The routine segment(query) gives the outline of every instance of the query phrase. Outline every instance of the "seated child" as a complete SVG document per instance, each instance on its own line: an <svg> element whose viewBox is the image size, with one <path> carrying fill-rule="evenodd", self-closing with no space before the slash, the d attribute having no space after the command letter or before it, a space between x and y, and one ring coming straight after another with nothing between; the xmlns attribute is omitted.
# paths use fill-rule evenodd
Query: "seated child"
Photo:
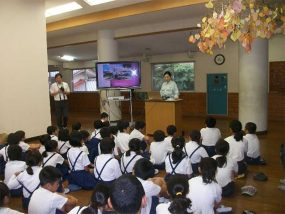
<svg viewBox="0 0 285 214"><path fill-rule="evenodd" d="M132 173L134 165L135 165L136 161L144 157L141 156L141 150L140 146L142 141L136 138L134 138L129 141L129 150L122 155L121 160L121 165L120 163L122 174L127 174Z"/></svg>
<svg viewBox="0 0 285 214"><path fill-rule="evenodd" d="M76 122L72 124L72 131L80 131L81 129L81 123L80 122Z"/></svg>
<svg viewBox="0 0 285 214"><path fill-rule="evenodd" d="M58 153L61 154L64 159L67 159L67 152L71 147L69 141L70 136L69 135L69 130L67 128L63 129L65 128L61 128L59 129L58 138Z"/></svg>
<svg viewBox="0 0 285 214"><path fill-rule="evenodd" d="M171 142L174 149L174 151L170 154L168 154L165 160L165 166L166 174L165 178L166 182L172 175L179 174L184 175L189 178L192 174L192 169L190 161L186 154L182 151L185 145L185 141L184 137L180 136L178 136L173 138Z"/></svg>
<svg viewBox="0 0 285 214"><path fill-rule="evenodd" d="M26 162L27 168L25 171L16 173L10 178L7 184L10 190L11 189L17 189L22 187L23 188L23 192L22 205L24 210L27 210L29 205L30 199L34 191L39 188L40 184L39 178L39 174L42 168L41 166L42 164L42 158L41 154L37 151L28 151L28 152L26 156Z"/></svg>
<svg viewBox="0 0 285 214"><path fill-rule="evenodd" d="M254 165L264 165L266 164L265 161L261 158L260 153L260 143L258 138L256 134L256 124L252 122L248 122L245 126L245 132L247 134L243 137L248 141L248 149L246 157L246 160L247 164Z"/></svg>
<svg viewBox="0 0 285 214"><path fill-rule="evenodd" d="M94 130L91 134L91 138L90 136L91 139L95 137L95 138L100 139L102 139L100 135L100 129L104 127L102 126L104 126L102 121L100 120L95 120L93 124L94 128Z"/></svg>
<svg viewBox="0 0 285 214"><path fill-rule="evenodd" d="M234 120L230 122L230 128L232 135L224 139L229 143L229 151L228 155L232 160L237 162L238 166L238 175L242 176L246 176L245 175L247 168L245 160L245 155L247 152L248 144L247 140L243 137L242 126L241 122L237 120Z"/></svg>
<svg viewBox="0 0 285 214"><path fill-rule="evenodd" d="M26 168L26 163L21 159L22 155L22 150L20 146L18 145L10 145L8 149L8 155L9 159L7 163L6 162L5 174L5 178L4 183L7 184L9 180L15 173L19 173L25 170ZM22 187L19 188L10 190L11 196L21 196L22 194Z"/></svg>
<svg viewBox="0 0 285 214"><path fill-rule="evenodd" d="M111 186L110 197L108 201L110 207L111 207L118 213L140 213L141 209L146 206L146 199L144 190L141 183L138 180L135 176L129 175L123 175L113 183L115 184Z"/></svg>
<svg viewBox="0 0 285 214"><path fill-rule="evenodd" d="M165 169L165 159L168 153L167 146L164 141L165 137L165 135L163 131L162 130L158 130L154 132L153 137L154 141L151 143L150 148L150 155L151 153L150 159L152 163L153 163L155 168L161 170Z"/></svg>
<svg viewBox="0 0 285 214"><path fill-rule="evenodd" d="M51 141L51 138L49 134L45 134L41 136L39 140L41 144L40 148L39 149L40 154L42 154L45 150L45 145L50 139Z"/></svg>
<svg viewBox="0 0 285 214"><path fill-rule="evenodd" d="M51 140L55 140L58 141L58 136L57 138L58 132L58 130L56 126L48 126L47 129L47 134L49 134L51 138Z"/></svg>
<svg viewBox="0 0 285 214"><path fill-rule="evenodd" d="M29 144L28 144L24 142L25 138L25 132L21 130L17 131L15 133L18 137L20 140L19 145L22 149L22 152L24 152L28 151L30 147Z"/></svg>
<svg viewBox="0 0 285 214"><path fill-rule="evenodd" d="M176 135L177 129L175 125L169 125L167 128L167 136L168 134L167 138L166 136L164 140L167 146L168 151L169 153L173 152L174 149L173 149L171 141L174 136Z"/></svg>
<svg viewBox="0 0 285 214"><path fill-rule="evenodd" d="M145 126L146 126L145 122L141 121L137 121L135 122L135 126L134 128L130 134L129 138L130 140L134 138L136 138L140 140L141 141L141 145L140 146L142 151L145 151L147 147L147 143L149 142L149 137L143 134L145 131Z"/></svg>
<svg viewBox="0 0 285 214"><path fill-rule="evenodd" d="M105 122L109 122L109 116L106 112L102 112L100 115L100 120L104 123Z"/></svg>
<svg viewBox="0 0 285 214"><path fill-rule="evenodd" d="M141 209L141 214L144 214L155 213L155 209L158 203L158 195L159 195L161 191L161 187L153 182L154 181L150 180L154 175L155 170L152 163L148 160L144 158L138 160L135 165L134 168L133 173L140 182L142 184L147 200L146 205L145 207Z"/></svg>
<svg viewBox="0 0 285 214"><path fill-rule="evenodd" d="M95 177L98 183L103 182L109 185L111 185L114 181L115 180L122 175L120 168L120 166L118 160L113 157L113 150L115 146L115 144L112 138L108 137L104 138L103 138L100 144L101 155L100 155L95 158L94 165L94 171Z"/></svg>
<svg viewBox="0 0 285 214"><path fill-rule="evenodd" d="M71 210L77 203L77 199L71 196L64 196L57 193L56 192L60 184L61 176L60 172L54 167L50 166L45 166L41 171L39 175L40 186L32 195L28 209L28 214L37 214L41 213L42 214L61 213L65 213Z"/></svg>
<svg viewBox="0 0 285 214"><path fill-rule="evenodd" d="M202 144L206 150L209 156L210 157L211 157L216 154L215 151L215 145L217 141L221 138L221 133L219 129L217 128L215 128L216 123L216 119L210 116L206 118L205 121L206 128L202 128L200 131L201 134Z"/></svg>
<svg viewBox="0 0 285 214"><path fill-rule="evenodd" d="M7 162L8 160L8 154L7 152L10 145L19 145L20 139L15 133L10 133L7 138L7 145L0 150L0 156L2 156L4 161ZM3 170L4 172L4 169Z"/></svg>
<svg viewBox="0 0 285 214"><path fill-rule="evenodd" d="M187 193L188 195L189 189L188 178L182 175L174 175L169 178L169 179L167 183L167 189L170 196L171 201L167 203L163 203L159 204L156 208L156 212L157 214L186 213L190 213L191 202L189 198L186 198Z"/></svg>
<svg viewBox="0 0 285 214"><path fill-rule="evenodd" d="M200 145L201 134L200 133L198 130L193 130L192 132L191 130L189 137L190 137L190 141L185 145L185 150L184 150L187 156L189 157L194 175L198 175L199 173L198 167L201 160L201 158L208 157L208 153L206 151L203 146Z"/></svg>
<svg viewBox="0 0 285 214"><path fill-rule="evenodd" d="M121 155L122 154L129 150L128 144L130 139L130 135L129 133L130 131L129 122L121 120L122 121L119 121L117 125L119 130L119 133L117 135L117 139L118 147L120 151Z"/></svg>
<svg viewBox="0 0 285 214"><path fill-rule="evenodd" d="M191 200L192 204L191 210L192 208L193 213L210 214L214 214L214 207L218 205L222 199L221 194L222 194L222 190L219 184L215 181L215 177L217 166L216 162L213 158L206 157L201 160L200 167L201 175L193 178L189 180L189 193L187 197Z"/></svg>
<svg viewBox="0 0 285 214"><path fill-rule="evenodd" d="M5 183L1 182L0 183L0 213L3 214L24 214L15 210L10 209L8 206L9 202L9 198L10 194L9 189Z"/></svg>
<svg viewBox="0 0 285 214"><path fill-rule="evenodd" d="M228 142L222 139L221 139L216 143L216 147L215 145L217 155L213 155L215 156L211 157L217 161L217 172L215 177L217 182L222 188L222 196L225 197L233 195L235 188L234 178L238 171L238 167L236 162L231 160L231 158L227 157L227 155L229 151L229 146Z"/></svg>

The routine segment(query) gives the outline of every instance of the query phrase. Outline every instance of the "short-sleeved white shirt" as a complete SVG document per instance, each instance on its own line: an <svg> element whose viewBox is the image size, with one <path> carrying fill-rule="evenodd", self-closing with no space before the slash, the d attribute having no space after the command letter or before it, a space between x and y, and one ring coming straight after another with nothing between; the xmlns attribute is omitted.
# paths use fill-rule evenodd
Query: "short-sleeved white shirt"
<svg viewBox="0 0 285 214"><path fill-rule="evenodd" d="M4 147L0 150L0 155L3 156L4 161L8 161L8 149L9 145L8 145Z"/></svg>
<svg viewBox="0 0 285 214"><path fill-rule="evenodd" d="M193 164L200 163L201 159L201 158L208 157L208 155L206 151L203 147L201 147L198 149L198 143L194 141L189 141L189 142L185 144L185 148L184 151L187 155L189 158L193 152L194 152L194 153L190 159L191 163ZM196 151L194 150L197 149L197 150Z"/></svg>
<svg viewBox="0 0 285 214"><path fill-rule="evenodd" d="M98 130L94 130L91 134L91 135L90 139L94 137L96 137L96 138L101 140L102 138L100 133L100 129L96 129Z"/></svg>
<svg viewBox="0 0 285 214"><path fill-rule="evenodd" d="M247 134L243 137L248 141L248 147L247 156L252 158L256 158L260 156L260 143L258 138L256 134Z"/></svg>
<svg viewBox="0 0 285 214"><path fill-rule="evenodd" d="M81 151L83 151L87 156L89 153L89 151L86 145L84 144L82 144L81 148L80 146Z"/></svg>
<svg viewBox="0 0 285 214"><path fill-rule="evenodd" d="M64 159L60 154L53 152L47 152L47 157L44 157L43 160L43 166L51 166L56 167L57 163L58 164L62 165L64 161Z"/></svg>
<svg viewBox="0 0 285 214"><path fill-rule="evenodd" d="M167 136L164 140L165 143L168 151L170 153L174 151L174 149L171 142L173 137L174 136Z"/></svg>
<svg viewBox="0 0 285 214"><path fill-rule="evenodd" d="M168 209L171 203L172 202L167 202L169 203L164 203L158 204L158 206L156 208L156 214L171 214Z"/></svg>
<svg viewBox="0 0 285 214"><path fill-rule="evenodd" d="M32 169L33 171L33 175L29 175L26 170L18 175L19 176L12 175L7 184L8 188L11 189L17 189L21 187L21 183L31 192L33 192L39 186L40 182L39 178L39 174L42 168L43 167L37 166L33 166ZM24 187L23 190L23 195L26 199L27 198L31 195L30 194Z"/></svg>
<svg viewBox="0 0 285 214"><path fill-rule="evenodd" d="M202 145L209 146L215 146L217 141L221 138L221 133L219 129L217 128L213 128L205 127L207 128L203 128L200 130L202 142Z"/></svg>
<svg viewBox="0 0 285 214"><path fill-rule="evenodd" d="M178 174L191 175L193 173L191 163L188 157L186 155L178 165L175 170L174 174ZM172 168L173 167L174 168L177 164L177 163L175 164L173 163L172 154L168 154L165 160L165 167L166 173L172 173L173 169ZM171 163L172 165L172 167L171 168Z"/></svg>
<svg viewBox="0 0 285 214"><path fill-rule="evenodd" d="M55 135L50 135L52 141L53 140L58 141L58 137Z"/></svg>
<svg viewBox="0 0 285 214"><path fill-rule="evenodd" d="M41 145L39 149L39 151L42 155L43 152L45 152L45 146L43 145Z"/></svg>
<svg viewBox="0 0 285 214"><path fill-rule="evenodd" d="M153 164L161 164L165 162L165 158L166 158L168 152L167 147L167 146L164 141L160 141L162 142L152 142L150 146L150 152L151 154L150 159Z"/></svg>
<svg viewBox="0 0 285 214"><path fill-rule="evenodd" d="M58 141L58 150L60 154L64 154L69 150L67 149L71 148L71 146L69 142L69 141L64 142L66 141Z"/></svg>
<svg viewBox="0 0 285 214"><path fill-rule="evenodd" d="M244 160L244 156L247 152L247 144L248 144L246 139L244 138L240 141L236 141L234 138L234 136L230 136L225 139L229 144L229 152L227 156L228 157L233 158L231 159L237 162Z"/></svg>
<svg viewBox="0 0 285 214"><path fill-rule="evenodd" d="M106 165L102 173L101 174L101 179L104 181L112 181L118 178L122 175L120 168L120 166L118 160L114 158L112 154L102 154L98 156L97 156L94 161L94 170L95 178L99 180L97 171L100 173L105 163L111 158L112 158Z"/></svg>
<svg viewBox="0 0 285 214"><path fill-rule="evenodd" d="M234 176L235 175L233 174L238 172L238 167L236 162L231 160L230 158L227 158L227 163L222 167L217 167L216 178L216 179L218 183L221 187L225 187L228 184L233 181ZM212 158L216 160L221 155L216 155L212 157Z"/></svg>
<svg viewBox="0 0 285 214"><path fill-rule="evenodd" d="M61 92L60 88L63 87L65 92L70 92L70 89L67 83L65 82L61 82L63 83L59 84L56 82L55 82L51 85L50 89L50 93L54 93L58 91L60 91L60 93L58 93L58 94L54 96L54 100L57 101L63 100L67 100L67 96L62 92Z"/></svg>
<svg viewBox="0 0 285 214"><path fill-rule="evenodd" d="M130 138L130 135L128 133L120 132L119 132L117 136L118 147L122 153L124 153L129 150L129 146L128 146Z"/></svg>
<svg viewBox="0 0 285 214"><path fill-rule="evenodd" d="M79 154L81 153L81 154L78 159L75 165L74 169L75 171L84 170L84 167L88 166L90 163L90 161L86 153L84 152L82 152L81 148L77 147L71 147L68 152L67 155L70 168L72 169L72 165L74 165L74 163Z"/></svg>
<svg viewBox="0 0 285 214"><path fill-rule="evenodd" d="M45 214L49 214L56 213L56 209L62 209L68 200L67 198L60 195L56 193L54 193L44 188L41 187L35 191L32 196L29 204L28 211L29 214L40 214L38 213Z"/></svg>
<svg viewBox="0 0 285 214"><path fill-rule="evenodd" d="M20 161L17 160L13 161L9 161L6 163L5 172L5 176L4 183L7 184L9 180L15 173L24 171L26 168L26 163L24 161Z"/></svg>
<svg viewBox="0 0 285 214"><path fill-rule="evenodd" d="M70 211L69 210L68 214L81 214L82 211L86 208L88 207L86 206L81 206L83 207L77 206L75 207ZM98 213L99 214L101 214L101 212L99 212L100 211L98 208Z"/></svg>
<svg viewBox="0 0 285 214"><path fill-rule="evenodd" d="M29 144L25 143L24 141L20 141L19 144L20 148L21 146L22 152L24 152L28 151L30 147Z"/></svg>
<svg viewBox="0 0 285 214"><path fill-rule="evenodd" d="M142 141L144 138L144 134L142 134L139 130L135 129L132 129L134 130L130 133L129 140L130 140L134 138L136 138Z"/></svg>
<svg viewBox="0 0 285 214"><path fill-rule="evenodd" d="M201 176L197 176L189 180L189 192L187 196L191 201L192 203L192 207L193 213L206 214L214 214L214 207L215 203L217 203L221 201L222 197L221 198L222 191L221 187L218 183L214 182L207 184L204 183Z"/></svg>
<svg viewBox="0 0 285 214"><path fill-rule="evenodd" d="M24 213L14 210L11 209L7 207L0 207L0 213L3 214L24 214Z"/></svg>
<svg viewBox="0 0 285 214"><path fill-rule="evenodd" d="M147 197L147 206L143 208L142 207L141 214L149 214L150 212L152 201L152 197L154 196L158 196L161 190L161 187L149 180L144 180L140 178L137 177L137 178L141 183L143 187L145 192L145 196Z"/></svg>
<svg viewBox="0 0 285 214"><path fill-rule="evenodd" d="M126 167L126 173L131 173L133 170L133 168L135 164L139 159L144 158L140 155L135 155L137 154L133 151L131 151L130 154L130 156L126 156L126 153L123 154L121 158L121 165L120 163L121 171L124 172L125 170ZM135 156L137 157L134 157Z"/></svg>

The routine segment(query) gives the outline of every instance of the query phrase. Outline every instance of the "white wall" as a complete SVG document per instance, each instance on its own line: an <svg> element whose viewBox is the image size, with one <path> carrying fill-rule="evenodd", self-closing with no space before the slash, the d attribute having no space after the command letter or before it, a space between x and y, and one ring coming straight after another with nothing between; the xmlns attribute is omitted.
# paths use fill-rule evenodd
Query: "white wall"
<svg viewBox="0 0 285 214"><path fill-rule="evenodd" d="M285 36L283 35L277 35L273 37L269 40L269 61L285 61Z"/></svg>
<svg viewBox="0 0 285 214"><path fill-rule="evenodd" d="M13 132L22 128L26 133L26 137L30 137L37 136L45 132L46 128L51 122L49 98L49 91L47 78L48 76L47 71L48 67L47 58L46 31L46 26L44 13L45 9L44 0L12 0L8 1L0 1L0 24L1 28L0 39L0 45L2 52L0 59L1 69L0 100L1 100L0 123L0 132Z"/></svg>

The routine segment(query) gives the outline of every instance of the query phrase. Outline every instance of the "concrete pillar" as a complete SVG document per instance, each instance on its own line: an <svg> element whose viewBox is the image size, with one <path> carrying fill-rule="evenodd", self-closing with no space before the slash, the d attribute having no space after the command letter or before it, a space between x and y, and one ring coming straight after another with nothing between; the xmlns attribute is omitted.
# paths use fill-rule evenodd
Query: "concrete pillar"
<svg viewBox="0 0 285 214"><path fill-rule="evenodd" d="M98 57L98 61L100 62L104 62L117 61L118 59L118 48L117 41L114 40L114 34L113 30L99 30L98 33L97 45ZM121 110L120 106L121 106L120 102L116 101L109 101L108 103L107 96L119 96L121 91L117 90L100 90L100 111L103 112L107 112L109 115L110 121L116 121L121 119Z"/></svg>
<svg viewBox="0 0 285 214"><path fill-rule="evenodd" d="M243 48L244 47L239 46L239 120L242 122L243 126L248 122L252 122L256 123L258 132L267 131L268 117L268 55L268 39L256 39L253 43L251 53L246 53Z"/></svg>

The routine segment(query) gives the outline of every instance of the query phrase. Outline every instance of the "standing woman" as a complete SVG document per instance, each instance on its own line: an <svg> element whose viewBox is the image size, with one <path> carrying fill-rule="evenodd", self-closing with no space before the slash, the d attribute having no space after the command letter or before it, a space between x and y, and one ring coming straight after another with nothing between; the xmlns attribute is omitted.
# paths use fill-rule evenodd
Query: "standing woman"
<svg viewBox="0 0 285 214"><path fill-rule="evenodd" d="M70 93L70 89L67 83L62 81L62 75L59 73L58 72L55 76L55 82L51 85L50 90L50 95L54 97L56 114L57 122L57 124L59 128L63 127L67 127L68 113L68 106L67 95L71 94Z"/></svg>
<svg viewBox="0 0 285 214"><path fill-rule="evenodd" d="M172 74L168 71L167 70L164 74L164 81L161 87L160 92L161 98L166 100L167 99L178 99L179 93L178 87L177 86L175 82L175 81L172 80Z"/></svg>

